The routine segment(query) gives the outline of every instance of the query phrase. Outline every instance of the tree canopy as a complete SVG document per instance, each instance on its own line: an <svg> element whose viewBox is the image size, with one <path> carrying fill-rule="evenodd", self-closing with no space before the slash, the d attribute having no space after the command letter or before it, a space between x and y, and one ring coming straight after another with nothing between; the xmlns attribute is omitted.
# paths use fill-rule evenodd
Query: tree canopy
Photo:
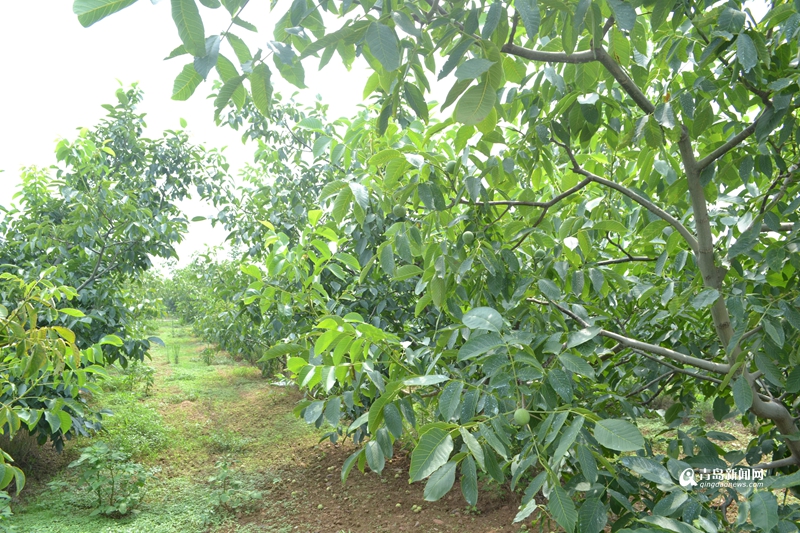
<svg viewBox="0 0 800 533"><path fill-rule="evenodd" d="M798 5L780 0L758 8L740 2L585 0L328 1L293 0L273 31L267 49L255 49L256 29L246 18L248 1L172 0L172 11L181 43L169 56L193 55L175 80L174 99L187 99L216 68L216 112L237 127L252 117L293 133L268 149L281 161L300 151L305 165L313 161L321 188L315 204L278 218L296 222L290 231L264 219L242 270L253 279L238 304L257 313L265 335L276 341L264 360L286 357L287 368L310 396L297 410L309 423L332 425L331 439L346 435L367 443L344 464L343 480L354 466L381 472L397 437L413 441L410 481L427 479L426 498L439 499L453 487L458 472L464 499L475 504L479 469L495 480L526 484L520 521L542 507L567 531L600 532L613 512L616 530L715 531L727 522L729 504L738 502L737 527L795 532L798 506L779 503L774 493L800 481L798 309L797 58ZM287 125L273 106L272 73L302 88L307 65L326 65L336 54L345 65L366 60L373 72L363 91L373 113L331 123L310 115ZM687 490L679 484L686 469L724 470L744 466L773 472L762 488ZM686 429L681 422L696 410L699 395L712 401L716 420L737 417L757 429L746 450L725 450L726 435L697 423ZM670 431L646 440L635 424L659 394L676 399L663 416ZM74 11L86 27L134 1L77 0ZM231 26L207 33L203 17L208 8L229 12ZM444 103L428 101L433 78L452 84ZM530 412L527 424L512 417L519 408Z"/></svg>

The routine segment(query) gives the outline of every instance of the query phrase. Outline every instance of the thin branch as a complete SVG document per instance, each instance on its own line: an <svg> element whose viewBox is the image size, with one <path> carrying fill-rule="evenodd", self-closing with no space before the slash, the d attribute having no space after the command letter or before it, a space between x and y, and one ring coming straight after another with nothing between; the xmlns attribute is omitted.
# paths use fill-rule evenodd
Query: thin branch
<svg viewBox="0 0 800 533"><path fill-rule="evenodd" d="M730 369L730 365L709 361L680 353L676 351L656 345L641 341L619 334L601 328L599 335L616 341L622 345L635 351L637 350L669 358L680 363L689 365L723 375L728 373ZM583 327L590 327L590 324L573 312L554 302L535 299L531 299L534 303L550 305L556 308L564 314L577 322Z"/></svg>
<svg viewBox="0 0 800 533"><path fill-rule="evenodd" d="M599 46L591 50L595 58L604 66L642 111L649 115L654 112L655 107L631 78L627 74L623 69L607 52L604 48Z"/></svg>
<svg viewBox="0 0 800 533"><path fill-rule="evenodd" d="M587 178L583 180L568 190L560 194L545 202L527 201L501 200L482 202L474 202L462 198L459 203L470 205L508 206L519 206L543 208L549 208L565 198L579 191L593 181Z"/></svg>
<svg viewBox="0 0 800 533"><path fill-rule="evenodd" d="M573 171L584 176L594 182L615 190L621 193L647 209L670 224L682 235L693 252L697 253L698 249L698 243L694 236L681 222L671 215L637 193L613 181L601 177L586 170L578 164L571 149L566 145L556 141L552 141L564 148L573 164Z"/></svg>
<svg viewBox="0 0 800 533"><path fill-rule="evenodd" d="M675 373L674 369L659 376L645 384L639 387L630 393L626 394L626 397L634 396L635 395L646 390L651 386L657 383L663 379L671 376Z"/></svg>
<svg viewBox="0 0 800 533"><path fill-rule="evenodd" d="M730 139L721 146L697 162L697 167L698 171L701 171L733 149L755 132L759 122L763 116L764 112L763 112L756 118L756 120L738 134Z"/></svg>
<svg viewBox="0 0 800 533"><path fill-rule="evenodd" d="M575 64L592 62L597 60L592 50L568 54L564 52L546 52L528 49L511 43L507 43L501 48L501 52L535 61L553 63L570 63Z"/></svg>
<svg viewBox="0 0 800 533"><path fill-rule="evenodd" d="M652 262L657 261L657 258L654 258L642 256L628 256L630 257L604 260L594 263L598 266L617 264L625 263L630 262Z"/></svg>
<svg viewBox="0 0 800 533"><path fill-rule="evenodd" d="M767 470L771 469L778 468L800 464L800 458L793 456L789 457L767 463L761 463L753 466L752 468Z"/></svg>
<svg viewBox="0 0 800 533"><path fill-rule="evenodd" d="M772 231L783 232L791 232L794 226L794 223L780 223L779 229L774 229L770 228L767 224L761 224L761 232L764 233Z"/></svg>
<svg viewBox="0 0 800 533"><path fill-rule="evenodd" d="M712 382L716 384L721 384L722 380L694 372L678 367L666 362L661 359L642 351L633 349L633 352L644 357L669 368L674 372L683 374L695 378Z"/></svg>

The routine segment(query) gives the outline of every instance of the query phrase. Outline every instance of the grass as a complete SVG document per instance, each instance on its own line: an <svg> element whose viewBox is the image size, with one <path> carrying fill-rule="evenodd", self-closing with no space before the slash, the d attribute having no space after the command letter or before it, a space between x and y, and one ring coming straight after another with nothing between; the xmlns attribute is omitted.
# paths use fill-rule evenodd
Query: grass
<svg viewBox="0 0 800 533"><path fill-rule="evenodd" d="M54 533L246 533L291 531L286 518L294 512L292 501L272 502L268 495L250 508L237 509L235 513L215 510L213 506L213 488L209 481L217 462L223 457L236 456L234 475L243 485L266 493L281 480L281 471L291 466L292 459L287 447L311 446L317 442L319 434L287 411L296 393L286 388L269 386L258 369L238 365L228 358L215 357L213 366L209 366L203 352L207 347L192 336L188 329L163 320L156 333L167 345L153 349L151 365L156 369L155 382L148 396L113 387L93 399L95 403L115 413L105 419L105 431L94 437L128 454L154 471L143 504L135 512L118 519L90 515L92 496L77 486L77 471L64 467L93 439L81 438L69 443L64 458L56 462L50 460L50 473L42 479L33 479L15 504L13 524L19 532ZM250 513L258 516L258 520L247 520ZM33 465L47 471L47 464Z"/></svg>

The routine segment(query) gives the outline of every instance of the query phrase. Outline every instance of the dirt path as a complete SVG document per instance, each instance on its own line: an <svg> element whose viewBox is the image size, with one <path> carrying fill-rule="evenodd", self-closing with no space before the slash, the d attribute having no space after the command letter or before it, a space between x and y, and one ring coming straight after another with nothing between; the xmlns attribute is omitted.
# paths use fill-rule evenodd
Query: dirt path
<svg viewBox="0 0 800 533"><path fill-rule="evenodd" d="M70 443L64 455L41 454L38 472L15 505L17 531L23 533L311 533L444 532L475 533L509 532L521 530L511 524L518 506L517 496L488 485L482 490L477 508L468 509L457 487L440 502L424 502L422 483L408 484L409 453L396 442L394 459L389 460L382 476L354 469L344 487L339 476L343 462L355 449L350 442L337 446L319 442L322 432L297 419L291 412L303 395L292 387L273 386L256 368L237 363L220 353L210 358L214 364L207 364L211 352L186 329L164 321L158 333L168 346L154 349L149 365L155 368L154 383L146 396L141 382L131 390L124 383L124 373L111 379L94 401L116 413L106 421L107 431L91 439L78 439ZM99 438L114 448L129 451L135 460L154 470L154 477L147 483L148 493L136 512L117 519L92 515L94 496L77 482L77 470L65 467L84 448ZM222 472L225 464L235 508L220 505L221 484L209 480Z"/></svg>
<svg viewBox="0 0 800 533"><path fill-rule="evenodd" d="M263 492L264 499L246 512L234 513L236 520L224 531L275 531L372 533L381 531L486 533L519 530L510 524L517 510L517 498L498 489L483 491L477 507L469 510L457 488L439 502L424 502L422 483L408 484L408 456L398 442L394 458L389 461L383 475L354 470L343 487L340 478L341 466L354 449L350 443L334 447L327 441L317 445L320 433L295 418L291 411L303 395L292 388L271 385L252 368L230 365L214 365L206 375L193 379L187 363L169 364L156 353L154 365L157 369L156 387L172 402L161 402L158 408L165 421L179 432L184 445L165 450L157 459L166 476L193 470L199 476L213 463L225 457L233 458L251 488Z"/></svg>

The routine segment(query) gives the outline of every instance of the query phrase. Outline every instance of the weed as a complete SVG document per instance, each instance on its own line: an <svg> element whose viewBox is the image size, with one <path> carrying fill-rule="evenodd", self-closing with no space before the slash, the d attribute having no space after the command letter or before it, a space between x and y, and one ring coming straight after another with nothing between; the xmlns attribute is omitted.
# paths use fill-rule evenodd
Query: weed
<svg viewBox="0 0 800 533"><path fill-rule="evenodd" d="M96 497L96 507L92 515L103 514L109 516L123 516L138 506L144 493L145 484L152 474L140 464L131 462L127 454L113 450L106 444L101 441L91 446L83 449L80 458L70 464L69 468L83 467L80 482L90 490Z"/></svg>
<svg viewBox="0 0 800 533"><path fill-rule="evenodd" d="M0 491L0 533L13 533L17 530L13 526L8 523L12 515L10 504L11 502L11 498L6 491Z"/></svg>
<svg viewBox="0 0 800 533"><path fill-rule="evenodd" d="M201 360L204 364L209 365L214 364L215 358L215 352L211 348L207 347L202 350L200 356Z"/></svg>
<svg viewBox="0 0 800 533"><path fill-rule="evenodd" d="M103 381L102 387L107 391L125 391L132 392L140 389L144 396L148 396L154 384L155 369L139 361L133 361L125 368L120 368L117 375L110 377Z"/></svg>
<svg viewBox="0 0 800 533"><path fill-rule="evenodd" d="M174 344L169 347L167 362L169 363L171 362L175 364L179 364L180 348L179 344Z"/></svg>
<svg viewBox="0 0 800 533"><path fill-rule="evenodd" d="M161 417L155 410L135 401L129 400L111 406L113 416L104 419L104 432L101 439L113 448L135 457L147 456L161 449L167 444L170 431L163 423Z"/></svg>
<svg viewBox="0 0 800 533"><path fill-rule="evenodd" d="M212 433L208 438L212 449L216 453L239 452L245 449L253 440L241 436L236 432L226 429L222 429Z"/></svg>
<svg viewBox="0 0 800 533"><path fill-rule="evenodd" d="M239 480L233 467L235 462L229 456L215 463L216 473L208 479L212 489L209 503L216 512L223 511L230 512L239 509L246 509L262 497L260 492L243 488L243 482Z"/></svg>

